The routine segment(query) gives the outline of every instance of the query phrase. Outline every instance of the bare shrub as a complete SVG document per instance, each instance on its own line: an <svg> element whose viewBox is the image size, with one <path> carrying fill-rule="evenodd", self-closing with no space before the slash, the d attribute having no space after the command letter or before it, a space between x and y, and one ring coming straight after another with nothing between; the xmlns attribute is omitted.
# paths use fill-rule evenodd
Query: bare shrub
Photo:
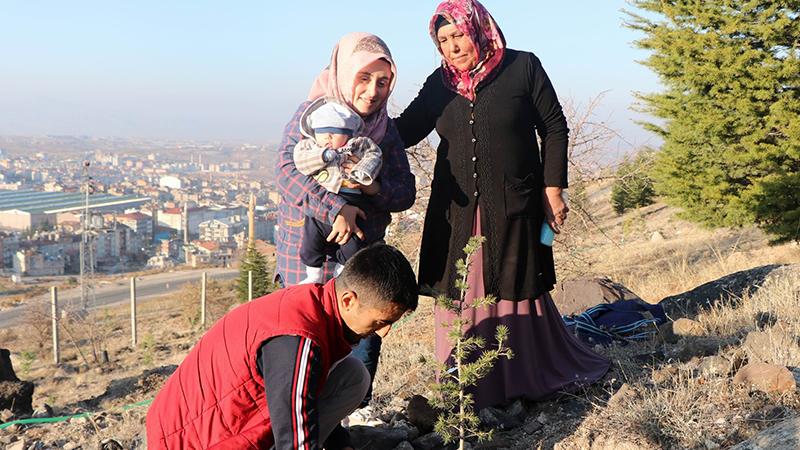
<svg viewBox="0 0 800 450"><path fill-rule="evenodd" d="M239 303L236 294L235 284L237 280L231 280L221 281L209 279L206 286L206 326L208 327L225 314L234 305ZM188 327L196 329L199 325L201 312L200 308L201 302L201 283L186 283L177 294L177 299L180 306L181 313L185 320Z"/></svg>

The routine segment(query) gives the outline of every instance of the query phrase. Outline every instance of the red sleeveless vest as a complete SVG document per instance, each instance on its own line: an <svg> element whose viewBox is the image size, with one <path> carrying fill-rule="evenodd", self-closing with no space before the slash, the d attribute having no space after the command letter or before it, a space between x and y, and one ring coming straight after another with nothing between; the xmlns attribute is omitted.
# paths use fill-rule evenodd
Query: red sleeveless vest
<svg viewBox="0 0 800 450"><path fill-rule="evenodd" d="M221 318L199 341L164 385L149 409L146 420L148 449L224 449L269 448L273 441L263 381L257 367L258 350L265 341L279 335L296 335L311 339L321 350L323 367L320 373L326 378L331 365L350 354L351 348L345 340L334 287L334 279L323 286L310 284L282 289L237 307ZM287 368L287 376L291 375L293 368ZM324 378L319 389L324 386Z"/></svg>

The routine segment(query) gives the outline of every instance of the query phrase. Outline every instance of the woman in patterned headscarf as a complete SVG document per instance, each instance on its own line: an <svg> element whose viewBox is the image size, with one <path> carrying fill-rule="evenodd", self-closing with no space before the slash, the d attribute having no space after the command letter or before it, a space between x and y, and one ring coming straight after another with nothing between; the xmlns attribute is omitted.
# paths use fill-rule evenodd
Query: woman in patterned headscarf
<svg viewBox="0 0 800 450"><path fill-rule="evenodd" d="M411 172L402 141L393 122L387 116L387 101L396 81L396 68L388 48L379 37L366 33L350 33L342 38L334 48L329 65L319 75L314 82L307 100L301 104L285 129L283 139L278 150L276 182L283 199L279 206L278 225L276 236L276 281L285 286L297 285L305 276L305 270L299 256L305 215L334 226L328 241L342 245L355 235L363 239L367 236L374 241L381 241L391 220L390 213L406 210L414 204L416 192L415 179ZM301 139L300 121L306 111L312 109L330 98L347 106L360 115L365 124L360 135L370 137L382 150L383 164L379 175L369 187L351 183L348 188L357 189L370 198L369 207L361 209L346 203L342 197L327 190L310 177L299 172L294 164L293 149ZM353 353L365 363L373 378L377 367L381 341L377 334L362 340ZM328 261L324 266L324 281L332 278L335 264ZM369 392L364 403L369 401Z"/></svg>
<svg viewBox="0 0 800 450"><path fill-rule="evenodd" d="M419 272L420 286L457 298L455 261L463 257L463 249L471 235L485 235L486 241L475 255L468 279L468 300L493 294L499 301L487 309L467 309L466 317L474 324L470 332L492 342L497 325L509 327L509 344L515 355L511 360L501 359L473 392L476 408L501 405L518 398L537 400L599 380L609 368L609 362L581 344L568 332L549 293L556 283L552 249L540 243L540 234L544 221L557 232L569 212L561 194L567 186L567 123L553 87L536 55L507 48L504 36L491 15L475 0L446 0L439 5L430 22L430 34L442 57L442 64L426 80L418 95L395 122L407 147L415 145L435 129L440 137L430 199L424 225ZM436 308L436 357L443 363L453 351L444 326L455 318L447 311ZM536 133L541 138L541 149L537 143Z"/></svg>

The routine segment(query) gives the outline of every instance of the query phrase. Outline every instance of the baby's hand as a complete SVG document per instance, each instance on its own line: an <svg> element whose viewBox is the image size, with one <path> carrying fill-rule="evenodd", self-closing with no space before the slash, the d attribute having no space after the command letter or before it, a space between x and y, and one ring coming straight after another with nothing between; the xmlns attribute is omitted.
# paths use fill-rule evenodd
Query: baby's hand
<svg viewBox="0 0 800 450"><path fill-rule="evenodd" d="M361 189L362 185L358 183L349 180L351 170L355 167L355 165L360 159L360 158L351 154L347 154L346 159L340 166L344 175L344 179L341 186L352 189Z"/></svg>

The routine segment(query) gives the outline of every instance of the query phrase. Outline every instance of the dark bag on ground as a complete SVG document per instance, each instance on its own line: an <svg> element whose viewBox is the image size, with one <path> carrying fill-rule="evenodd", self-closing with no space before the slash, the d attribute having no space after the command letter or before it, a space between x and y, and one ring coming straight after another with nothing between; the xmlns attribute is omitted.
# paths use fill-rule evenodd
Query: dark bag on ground
<svg viewBox="0 0 800 450"><path fill-rule="evenodd" d="M667 321L663 308L659 305L648 304L642 300L621 300L616 302L596 305L582 313L563 317L566 326L583 341L590 344L608 345L615 341L625 343L632 341L649 339L656 334L659 326Z"/></svg>

